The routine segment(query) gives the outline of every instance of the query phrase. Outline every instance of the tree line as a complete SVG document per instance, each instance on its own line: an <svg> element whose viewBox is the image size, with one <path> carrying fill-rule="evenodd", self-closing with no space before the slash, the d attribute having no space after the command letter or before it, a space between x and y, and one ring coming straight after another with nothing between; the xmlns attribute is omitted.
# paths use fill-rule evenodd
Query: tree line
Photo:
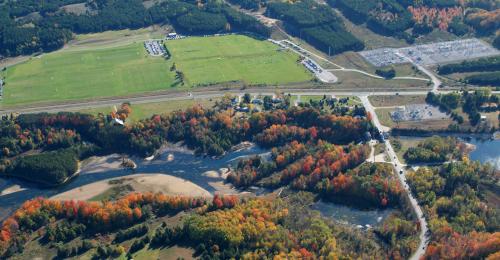
<svg viewBox="0 0 500 260"><path fill-rule="evenodd" d="M455 63L443 65L439 66L437 70L439 74L443 75L455 73L472 72L481 71L479 72L491 71L495 71L500 70L500 56L496 57L482 58L481 59L468 61L463 61L460 63Z"/></svg>
<svg viewBox="0 0 500 260"><path fill-rule="evenodd" d="M412 163L431 163L444 162L448 160L457 159L461 159L465 151L463 143L456 139L457 138L449 137L445 138L437 136L433 136L422 141L415 147L411 147L404 153L404 157L407 162Z"/></svg>
<svg viewBox="0 0 500 260"><path fill-rule="evenodd" d="M2 257L7 257L23 250L19 247L36 232L50 241L46 246L57 248L57 257L76 257L92 249L94 258L115 258L125 255L129 256L148 245L150 249L154 249L176 245L195 248L195 256L206 259L275 258L317 258L322 257L335 258L347 255L358 258L373 256L383 258L389 255L410 255L396 246L387 250L374 245L378 239L366 236L350 227L336 224L323 218L308 209L314 198L310 193L299 192L284 199L269 200L264 198L257 198L240 200L233 196L215 196L210 202L184 197L169 197L161 194L135 193L126 196L115 202L75 202L38 199L27 202L3 223L0 238ZM146 220L163 216L156 211L156 206L167 204L171 209L168 214L174 214L179 210L195 209L178 224L164 223L150 230L151 225ZM88 224L88 220L95 218L99 214L113 214L120 217L110 217L125 224L115 233L106 222L101 222L104 226L100 228ZM418 230L414 227L410 231L400 225L384 230L384 234L398 234L398 238L406 239ZM57 241L72 241L74 236L85 233L81 243L62 243ZM101 240L97 243L95 239L102 235L116 238L111 241ZM393 221L409 221L403 216L393 216ZM31 220L35 225L29 225L27 220ZM121 243L131 239L135 241L128 243ZM92 221L105 221L99 218ZM47 229L39 228L46 225Z"/></svg>
<svg viewBox="0 0 500 260"><path fill-rule="evenodd" d="M414 24L411 13L407 10L405 5L399 2L408 2L406 1L380 0L374 1L350 0L331 0L327 2L332 6L340 9L348 19L357 24L366 23L368 28L377 33L388 36L394 36L411 41L411 36L404 31L409 28Z"/></svg>
<svg viewBox="0 0 500 260"><path fill-rule="evenodd" d="M267 8L266 15L283 21L287 32L304 40L316 48L330 55L333 55L347 51L358 51L364 49L364 44L350 33L345 28L340 18L336 15L332 9L326 6L318 4L312 1L308 0L293 3L275 2L267 4Z"/></svg>
<svg viewBox="0 0 500 260"><path fill-rule="evenodd" d="M23 251L23 246L31 233L43 227L48 227L45 231L45 239L52 242L63 242L71 240L85 232L89 234L107 233L139 223L154 215L159 217L180 212L187 209L198 208L202 210L216 210L228 207L234 207L238 201L235 196L214 197L212 202L199 198L176 196L168 196L158 193L131 193L114 202L101 202L69 201L52 200L41 198L26 201L13 215L3 222L0 232L0 255L4 258ZM125 239L130 236L140 234L143 230L139 228L123 232L118 239ZM59 219L63 221L58 223Z"/></svg>
<svg viewBox="0 0 500 260"><path fill-rule="evenodd" d="M146 10L141 0L128 0L120 1L108 0L85 3L86 12L82 14L69 13L59 10L61 6L78 2L73 0L59 0L57 1L39 2L27 5L22 1L9 1L9 5L0 5L0 55L12 56L59 49L72 37L72 33L92 33L110 30L135 29L146 27L155 24L172 24L177 31L193 34L206 34L210 33L243 31L265 38L269 36L269 29L254 18L250 16L234 10L226 4L215 1L209 1L202 6L197 6L194 2L186 1L170 0L157 3ZM37 19L14 19L20 15L25 15L31 12L39 12L41 17Z"/></svg>
<svg viewBox="0 0 500 260"><path fill-rule="evenodd" d="M498 110L498 106L500 103L498 95L492 95L490 90L486 89L480 89L471 93L464 91L461 96L459 93L437 94L429 92L426 98L426 102L432 105L437 106L443 111L450 115L458 124L463 124L464 120L462 116L458 115L454 110L460 107L464 113L468 114L469 121L471 126L475 126L479 124L481 119L480 111L490 112ZM498 126L491 126L490 130L494 130ZM494 106L490 108L489 104L494 104ZM482 107L487 104L489 106Z"/></svg>
<svg viewBox="0 0 500 260"><path fill-rule="evenodd" d="M374 32L382 35L395 37L406 40L409 43L414 43L415 39L419 37L430 33L435 30L447 31L458 36L463 36L469 34L475 34L479 36L490 35L495 34L498 23L499 14L497 10L499 6L495 1L472 1L438 0L411 1L405 0L381 0L373 1L351 0L328 0L330 6L340 9L346 18L357 24L366 24L367 27Z"/></svg>
<svg viewBox="0 0 500 260"><path fill-rule="evenodd" d="M464 81L470 84L482 86L493 86L497 87L500 86L500 71L494 71L496 72L481 73L473 75L468 76L464 78Z"/></svg>

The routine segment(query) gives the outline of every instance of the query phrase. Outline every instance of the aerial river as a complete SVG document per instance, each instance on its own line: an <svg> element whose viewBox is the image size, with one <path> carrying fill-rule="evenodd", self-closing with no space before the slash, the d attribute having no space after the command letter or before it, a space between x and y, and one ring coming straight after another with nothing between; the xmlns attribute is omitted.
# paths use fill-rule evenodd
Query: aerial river
<svg viewBox="0 0 500 260"><path fill-rule="evenodd" d="M64 185L56 188L40 188L39 186L16 179L6 179L0 178L0 191L4 195L0 195L0 220L4 219L20 206L24 201L38 197L50 197L89 184L113 178L122 177L137 173L146 174L155 174L162 173L181 178L193 183L213 194L217 190L208 182L223 181L221 177L208 176L204 173L211 171L218 171L222 168L226 168L231 164L235 163L241 158L257 154L265 154L268 152L254 145L239 150L230 152L219 158L195 156L192 151L179 147L172 147L162 150L155 160L149 161L136 159L134 160L137 164L135 171L118 167L105 167L105 165L115 164L120 162L120 158L118 155L102 157L98 164L91 167L84 167L80 174ZM14 186L18 187L12 192L5 192L8 188Z"/></svg>
<svg viewBox="0 0 500 260"><path fill-rule="evenodd" d="M474 160L478 160L483 163L490 163L500 170L500 139L490 140L492 139L474 139L474 138L466 142L475 145L476 149L472 151L469 155L470 159Z"/></svg>
<svg viewBox="0 0 500 260"><path fill-rule="evenodd" d="M225 155L219 158L206 157L194 155L192 151L176 146L170 146L161 150L156 158L150 161L134 158L137 168L133 171L129 169L124 169L118 166L121 161L119 155L114 155L94 158L84 163L80 174L66 184L56 188L42 188L34 184L15 179L0 179L0 220L4 219L20 206L24 201L38 197L52 197L75 189L79 189L83 186L100 182L115 178L125 177L134 174L163 174L177 177L193 183L212 194L219 190L211 184L215 182L223 182L224 178L220 176L207 175L206 172L217 172L221 169L226 168L230 165L234 166L242 158L258 154L267 156L269 152L254 145L250 145L239 150L229 152ZM318 201L311 208L320 211L324 217L331 218L339 222L355 226L369 227L377 226L393 211L392 209L380 210L371 209L367 210L355 208L330 202ZM259 195L267 192L262 189L250 189L252 193ZM17 188L9 191L13 187Z"/></svg>

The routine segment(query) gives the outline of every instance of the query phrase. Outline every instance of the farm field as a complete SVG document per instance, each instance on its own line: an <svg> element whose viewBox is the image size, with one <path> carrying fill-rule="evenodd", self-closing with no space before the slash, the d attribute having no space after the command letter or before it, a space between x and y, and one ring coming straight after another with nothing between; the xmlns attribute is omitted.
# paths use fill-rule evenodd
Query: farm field
<svg viewBox="0 0 500 260"><path fill-rule="evenodd" d="M237 35L229 35L231 36L211 37L191 37L179 40L167 41L166 46L172 55L172 59L179 70L185 73L187 83L192 86L211 84L233 81L242 81L248 84L280 84L309 81L313 77L303 66L297 63L298 55L288 51L279 51L275 45L266 41L259 41L245 36Z"/></svg>
<svg viewBox="0 0 500 260"><path fill-rule="evenodd" d="M125 95L150 91L164 90L172 87L175 81L175 74L169 70L169 63L162 58L149 57L141 43L133 43L125 46L88 50L70 51L70 49L47 54L32 58L28 61L9 68L5 71L6 85L4 91L3 106L10 106L41 102L49 102Z"/></svg>

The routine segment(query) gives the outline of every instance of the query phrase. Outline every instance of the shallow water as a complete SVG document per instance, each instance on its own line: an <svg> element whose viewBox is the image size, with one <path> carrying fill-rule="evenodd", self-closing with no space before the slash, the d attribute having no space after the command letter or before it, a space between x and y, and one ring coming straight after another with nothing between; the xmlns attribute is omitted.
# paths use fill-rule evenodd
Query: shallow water
<svg viewBox="0 0 500 260"><path fill-rule="evenodd" d="M331 202L326 202L320 200L312 205L311 208L320 212L322 216L329 218L335 221L354 226L361 226L365 228L369 225L371 227L375 227L381 224L387 216L388 217L392 212L396 211L393 209L372 209L364 210L351 207Z"/></svg>
<svg viewBox="0 0 500 260"><path fill-rule="evenodd" d="M219 158L196 156L189 150L176 147L170 147L162 150L159 154L158 158L152 161L136 160L137 168L133 171L121 168L115 169L109 169L97 172L84 170L70 182L62 186L55 188L42 189L36 185L15 179L6 179L0 178L0 191L5 189L13 185L20 185L23 190L0 196L0 220L4 219L20 206L24 201L38 197L51 197L57 194L82 186L107 179L121 177L137 173L146 174L150 173L152 174L163 173L184 179L190 181L213 194L216 190L209 182L223 181L223 177L217 177L204 175L203 173L209 171L217 171L228 166L237 163L239 159L256 154L265 154L267 151L253 145L244 149L229 153ZM102 163L108 163L117 160L114 158ZM260 189L257 193L261 193Z"/></svg>

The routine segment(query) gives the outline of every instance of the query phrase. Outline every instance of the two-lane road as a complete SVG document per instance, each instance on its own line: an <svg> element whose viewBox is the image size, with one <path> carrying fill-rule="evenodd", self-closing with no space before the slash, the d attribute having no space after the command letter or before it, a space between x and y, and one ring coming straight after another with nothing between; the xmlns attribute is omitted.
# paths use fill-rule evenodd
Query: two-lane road
<svg viewBox="0 0 500 260"><path fill-rule="evenodd" d="M417 200L413 196L410 189L405 176L406 172L403 166L399 160L389 140L385 138L384 142L387 148L387 152L390 159L394 167L399 180L401 184L407 193L409 197L410 202L417 216L418 220L420 224L420 232L419 236L420 242L418 247L410 259L413 260L417 260L421 258L425 253L429 241L427 223L422 211ZM363 96L359 96L365 108L372 116L372 121L377 129L383 131L388 128L381 125L374 108L371 104L369 100L367 95Z"/></svg>
<svg viewBox="0 0 500 260"><path fill-rule="evenodd" d="M429 90L393 91L384 91L376 92L344 90L340 89L293 89L266 87L260 88L250 88L243 90L236 89L222 90L194 89L191 96L186 92L165 92L147 93L139 95L124 97L117 97L105 98L97 100L69 101L63 103L49 104L35 104L22 107L14 107L0 108L0 115L7 115L11 113L33 113L48 112L75 111L93 108L104 107L118 105L125 102L129 102L133 104L138 104L173 101L177 100L198 99L205 99L221 97L226 94L239 95L246 93L253 95L275 95L277 92L294 95L324 95L329 96L333 95L344 96L359 96L380 95L384 96L405 95L426 95ZM449 93L454 91L441 91L438 93ZM500 91L491 91L495 94L500 94Z"/></svg>

